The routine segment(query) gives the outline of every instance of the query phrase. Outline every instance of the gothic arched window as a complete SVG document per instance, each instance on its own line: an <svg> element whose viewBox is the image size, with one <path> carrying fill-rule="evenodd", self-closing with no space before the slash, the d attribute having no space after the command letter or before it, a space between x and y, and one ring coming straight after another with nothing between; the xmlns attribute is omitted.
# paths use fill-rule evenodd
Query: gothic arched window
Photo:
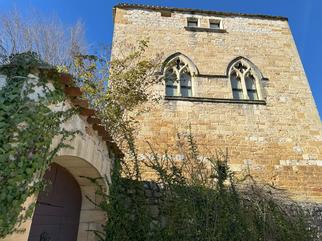
<svg viewBox="0 0 322 241"><path fill-rule="evenodd" d="M258 100L262 99L260 80L261 79L260 75L253 64L249 61L243 58L240 58L232 64L229 71L229 75L231 83L232 89L233 99L241 99Z"/></svg>
<svg viewBox="0 0 322 241"><path fill-rule="evenodd" d="M177 96L190 97L193 95L192 90L192 80L197 71L195 66L193 66L192 62L185 56L181 54L176 54L173 56L169 57L165 63L163 73L164 71L164 77L166 88L166 96Z"/></svg>

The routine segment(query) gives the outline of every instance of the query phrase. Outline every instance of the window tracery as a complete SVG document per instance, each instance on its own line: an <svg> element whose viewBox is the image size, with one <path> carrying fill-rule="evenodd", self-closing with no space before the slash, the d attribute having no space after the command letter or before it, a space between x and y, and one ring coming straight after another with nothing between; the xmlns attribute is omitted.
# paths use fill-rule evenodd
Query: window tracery
<svg viewBox="0 0 322 241"><path fill-rule="evenodd" d="M260 78L251 63L244 59L241 59L234 63L230 69L230 79L232 88L233 98L236 99L241 99L258 100L262 99L260 84Z"/></svg>
<svg viewBox="0 0 322 241"><path fill-rule="evenodd" d="M164 75L166 86L166 96L176 96L191 97L192 95L192 75L189 64L185 59L180 57L181 56L177 56L167 63L167 64L164 71Z"/></svg>

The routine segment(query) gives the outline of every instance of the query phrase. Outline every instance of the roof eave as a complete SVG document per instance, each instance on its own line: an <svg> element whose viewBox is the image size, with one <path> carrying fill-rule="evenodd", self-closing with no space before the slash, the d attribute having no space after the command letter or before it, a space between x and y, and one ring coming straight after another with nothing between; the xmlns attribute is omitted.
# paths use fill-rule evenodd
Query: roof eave
<svg viewBox="0 0 322 241"><path fill-rule="evenodd" d="M156 6L137 4L119 3L113 7L113 13L115 13L115 9L117 8L130 9L140 9L156 11L164 11L181 12L193 14L208 14L220 16L240 17L253 18L269 19L274 20L288 21L287 17L258 14L250 14L238 13L226 12L207 10L198 9L184 8L167 7L161 6Z"/></svg>

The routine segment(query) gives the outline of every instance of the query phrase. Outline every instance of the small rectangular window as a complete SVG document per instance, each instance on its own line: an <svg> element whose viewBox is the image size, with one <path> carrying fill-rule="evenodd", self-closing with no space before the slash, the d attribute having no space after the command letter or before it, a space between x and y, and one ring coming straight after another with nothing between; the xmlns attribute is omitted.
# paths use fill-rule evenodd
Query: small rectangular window
<svg viewBox="0 0 322 241"><path fill-rule="evenodd" d="M209 27L212 29L221 29L221 20L216 20L218 19L215 20L211 19L213 20L209 20Z"/></svg>
<svg viewBox="0 0 322 241"><path fill-rule="evenodd" d="M187 25L189 27L198 27L198 19L188 19L187 22L188 20Z"/></svg>
<svg viewBox="0 0 322 241"><path fill-rule="evenodd" d="M164 17L171 17L171 12L169 11L161 11L161 16Z"/></svg>

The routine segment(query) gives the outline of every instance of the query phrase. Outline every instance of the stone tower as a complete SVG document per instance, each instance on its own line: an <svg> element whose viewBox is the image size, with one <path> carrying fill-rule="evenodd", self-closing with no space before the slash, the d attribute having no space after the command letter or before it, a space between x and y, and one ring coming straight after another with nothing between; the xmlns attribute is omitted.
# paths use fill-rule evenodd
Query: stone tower
<svg viewBox="0 0 322 241"><path fill-rule="evenodd" d="M281 17L220 12L191 9L184 9L137 5L120 4L114 7L114 19L113 54L117 54L121 47L120 42L135 43L139 40L149 38L148 54L152 56L161 52L165 57L160 73L164 76L164 84L156 85L154 90L163 96L163 100L149 112L143 115L140 120L141 126L138 138L139 149L143 152L147 151L145 141L149 140L161 150L173 146L176 140L176 133L186 129L189 124L203 152L220 148L228 148L230 166L235 171L250 170L252 175L286 188L298 200L309 202L322 202L322 142L321 123L303 67L289 27L287 18Z"/></svg>

